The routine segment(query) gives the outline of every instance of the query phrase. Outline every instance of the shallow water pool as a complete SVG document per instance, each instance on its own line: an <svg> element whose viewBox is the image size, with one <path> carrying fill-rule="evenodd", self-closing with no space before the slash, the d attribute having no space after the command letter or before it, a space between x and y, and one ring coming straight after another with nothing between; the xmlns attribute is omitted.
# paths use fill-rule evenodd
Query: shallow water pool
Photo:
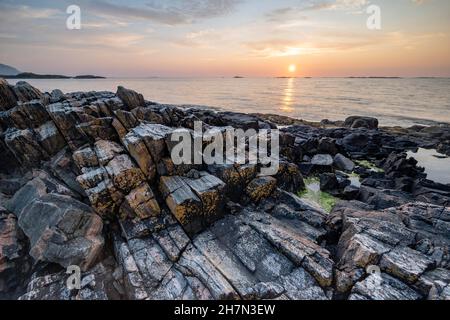
<svg viewBox="0 0 450 320"><path fill-rule="evenodd" d="M417 152L408 151L408 158L411 157L415 158L418 162L418 166L425 168L425 172L428 179L438 183L446 184L450 184L450 158L444 155L439 153L433 149L427 149L419 148Z"/></svg>

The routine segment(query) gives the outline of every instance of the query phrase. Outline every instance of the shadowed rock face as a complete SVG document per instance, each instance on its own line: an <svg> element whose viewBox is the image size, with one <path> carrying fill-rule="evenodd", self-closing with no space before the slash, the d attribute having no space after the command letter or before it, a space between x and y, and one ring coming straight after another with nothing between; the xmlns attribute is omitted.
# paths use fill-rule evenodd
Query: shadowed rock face
<svg viewBox="0 0 450 320"><path fill-rule="evenodd" d="M379 128L375 118L350 117L341 127L331 122L311 125L299 124L280 130L280 164L278 173L272 177L257 175L262 164L175 165L169 156L174 145L169 136L177 128L193 129L193 121L202 120L204 130L215 127L222 133L226 125L237 128L268 129L276 127L263 116L214 111L192 106L163 105L146 101L139 93L120 87L116 94L108 92L43 93L23 82L11 87L6 81L0 81L0 163L5 163L0 170L0 296L27 299L321 299L412 299L449 299L450 186L430 182L414 160L406 159L405 148L434 146L444 149L448 146L446 138L450 129L444 126L431 129L410 128L400 133L388 128ZM317 188L341 199L329 215L316 203L297 195L305 186L303 176L320 178ZM76 264L82 268L81 290L71 290L66 286L67 276L64 267ZM372 274L373 267L381 272Z"/></svg>

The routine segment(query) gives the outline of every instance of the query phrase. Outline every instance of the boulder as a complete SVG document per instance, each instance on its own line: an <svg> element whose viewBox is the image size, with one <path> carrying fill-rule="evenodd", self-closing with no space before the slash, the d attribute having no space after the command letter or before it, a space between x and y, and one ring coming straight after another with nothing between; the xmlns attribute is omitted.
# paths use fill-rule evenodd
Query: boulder
<svg viewBox="0 0 450 320"><path fill-rule="evenodd" d="M17 103L17 99L12 89L12 85L11 87L6 80L0 78L0 111L8 110L14 107Z"/></svg>
<svg viewBox="0 0 450 320"><path fill-rule="evenodd" d="M327 154L318 154L314 155L311 161L311 164L318 166L331 166L333 163L333 159L331 155Z"/></svg>
<svg viewBox="0 0 450 320"><path fill-rule="evenodd" d="M277 181L274 177L266 176L262 176L264 177L259 177L254 179L248 184L246 188L246 192L250 199L256 203L270 196L276 187Z"/></svg>
<svg viewBox="0 0 450 320"><path fill-rule="evenodd" d="M35 129L37 135L37 139L39 143L44 149L48 155L52 156L58 153L61 149L65 147L66 143L63 137L55 125L53 121L48 121L39 127Z"/></svg>
<svg viewBox="0 0 450 320"><path fill-rule="evenodd" d="M20 163L25 166L31 167L35 167L39 166L40 162L48 158L48 154L41 146L38 141L38 138L34 132L30 129L19 130L10 128L5 134L5 141L6 145Z"/></svg>
<svg viewBox="0 0 450 320"><path fill-rule="evenodd" d="M48 193L49 189L40 178L35 178L17 192L8 204L11 210L18 218L19 225L30 240L30 255L36 260L57 263L64 267L71 265L78 265L82 270L86 270L94 264L103 247L102 226L102 219L94 213L90 207L68 196L52 193Z"/></svg>
<svg viewBox="0 0 450 320"><path fill-rule="evenodd" d="M143 95L136 92L132 90L119 86L117 89L117 95L123 102L128 108L130 110L135 109L133 108L141 107L145 106L145 101Z"/></svg>
<svg viewBox="0 0 450 320"><path fill-rule="evenodd" d="M370 117L352 116L346 119L344 123L344 126L352 128L358 128L377 129L378 127L378 119Z"/></svg>
<svg viewBox="0 0 450 320"><path fill-rule="evenodd" d="M329 154L334 155L339 152L338 151L335 140L331 138L327 137L323 137L319 140L317 148L319 153L324 154Z"/></svg>
<svg viewBox="0 0 450 320"><path fill-rule="evenodd" d="M335 167L339 169L347 172L351 172L354 170L355 166L354 162L349 159L343 155L338 153L334 158L333 162Z"/></svg>
<svg viewBox="0 0 450 320"><path fill-rule="evenodd" d="M0 299L16 298L13 296L22 289L23 283L27 275L31 268L31 262L27 253L27 240L21 229L19 228L16 217L0 206Z"/></svg>
<svg viewBox="0 0 450 320"><path fill-rule="evenodd" d="M37 99L39 100L43 98L43 94L37 89L33 87L29 84L28 83L23 81L20 81L16 83L16 84L13 88L14 93L18 101L25 102Z"/></svg>
<svg viewBox="0 0 450 320"><path fill-rule="evenodd" d="M337 178L335 174L331 173L323 173L325 174L320 174L319 179L320 177L320 190L334 194L340 193L339 192L340 185Z"/></svg>

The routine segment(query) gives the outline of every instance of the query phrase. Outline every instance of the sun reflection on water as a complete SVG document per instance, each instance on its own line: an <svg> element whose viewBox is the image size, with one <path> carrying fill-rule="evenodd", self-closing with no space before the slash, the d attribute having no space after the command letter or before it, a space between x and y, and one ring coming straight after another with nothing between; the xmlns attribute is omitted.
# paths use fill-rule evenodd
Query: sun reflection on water
<svg viewBox="0 0 450 320"><path fill-rule="evenodd" d="M293 96L295 92L294 87L295 78L290 78L288 79L287 80L287 84L284 90L284 93L280 110L284 112L288 112L290 113L294 111L293 105L294 99L293 101Z"/></svg>

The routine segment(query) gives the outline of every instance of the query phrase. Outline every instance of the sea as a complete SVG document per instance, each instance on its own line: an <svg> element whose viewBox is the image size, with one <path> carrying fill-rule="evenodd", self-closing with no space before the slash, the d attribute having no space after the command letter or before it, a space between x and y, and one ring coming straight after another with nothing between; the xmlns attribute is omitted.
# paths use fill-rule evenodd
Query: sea
<svg viewBox="0 0 450 320"><path fill-rule="evenodd" d="M377 117L381 126L397 126L408 127L414 125L431 125L438 123L450 123L450 78L161 78L118 78L96 79L60 79L56 80L40 79L8 80L12 85L18 81L26 81L43 91L49 92L57 88L66 93L77 91L115 91L119 85L142 93L146 100L167 104L183 104L207 106L236 112L277 114L310 121L331 120L343 120L349 116L356 115Z"/></svg>

